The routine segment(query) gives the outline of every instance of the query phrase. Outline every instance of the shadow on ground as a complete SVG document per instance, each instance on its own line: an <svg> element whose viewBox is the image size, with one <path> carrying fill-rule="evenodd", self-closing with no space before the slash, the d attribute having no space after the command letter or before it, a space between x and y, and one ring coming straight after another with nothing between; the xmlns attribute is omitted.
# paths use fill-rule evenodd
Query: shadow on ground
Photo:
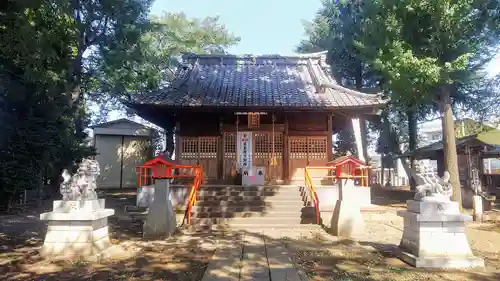
<svg viewBox="0 0 500 281"><path fill-rule="evenodd" d="M323 241L318 243L314 243L309 239L300 239L300 241L288 241L288 246L295 249L295 261L308 275L313 280L385 281L404 280L412 281L423 280L443 281L462 280L489 281L500 280L500 274L493 272L486 272L474 270L469 271L453 270L427 270L414 268L400 261L394 254L396 245L365 242L356 242L349 240L343 240L332 242ZM321 238L316 238L316 240L321 240Z"/></svg>
<svg viewBox="0 0 500 281"><path fill-rule="evenodd" d="M128 221L110 220L111 235L114 243L123 248L125 253L134 253L130 256L107 260L100 263L78 262L49 262L39 257L38 250L42 244L46 225L30 213L0 218L2 226L0 236L0 275L3 281L36 280L142 280L147 281L152 280L200 281L214 252L216 241L228 241L219 245L235 250L239 254L239 258L221 257L227 259L223 271L240 273L246 265L240 260L251 257L258 258L263 255L245 255L245 253L258 253L263 250L254 244L244 244L241 237L247 237L264 240L267 249L283 247L300 270L312 280L363 280L367 281L422 280L450 281L455 280L481 281L500 280L500 274L493 272L431 271L414 269L395 258L393 252L395 245L375 243L368 241L355 242L348 240L339 240L321 231L313 230L288 230L263 232L257 231L215 231L208 233L184 233L180 231L172 238L161 241L146 241L141 238L140 226ZM133 195L117 194L106 195L107 207L114 208L119 214L124 206L133 203ZM272 260L276 257L268 257L266 264L274 264L274 270L280 270L280 260ZM500 263L500 261L489 260L490 263Z"/></svg>
<svg viewBox="0 0 500 281"><path fill-rule="evenodd" d="M396 207L406 207L406 201L413 199L415 192L408 190L389 189L379 186L373 186L371 189L372 204L383 206Z"/></svg>

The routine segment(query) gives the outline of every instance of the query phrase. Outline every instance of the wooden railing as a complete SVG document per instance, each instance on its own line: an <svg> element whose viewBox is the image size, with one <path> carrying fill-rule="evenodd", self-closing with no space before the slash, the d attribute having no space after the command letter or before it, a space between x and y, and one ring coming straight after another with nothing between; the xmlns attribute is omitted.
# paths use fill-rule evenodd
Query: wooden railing
<svg viewBox="0 0 500 281"><path fill-rule="evenodd" d="M316 223L320 225L320 219L319 200L313 181L314 178L311 175L311 170L326 170L328 171L327 175L321 176L317 178L322 180L326 179L332 179L332 183L334 183L334 180L345 179L356 179L360 180L360 186L369 186L369 179L368 166L364 166L360 168L360 175L350 175L331 173L337 169L333 166L308 166L304 169L305 179L305 187L309 189L311 199L313 202L316 213Z"/></svg>
<svg viewBox="0 0 500 281"><path fill-rule="evenodd" d="M320 224L320 220L319 203L319 199L315 189L314 186L309 170L309 169L313 167L307 167L304 169L305 179L305 187L309 189L311 199L313 202L315 210L316 216L316 224Z"/></svg>
<svg viewBox="0 0 500 281"><path fill-rule="evenodd" d="M202 169L199 167L196 169L194 182L189 195L188 200L187 211L186 209L187 215L186 214L187 220L188 226L191 222L191 217L192 209L196 203L197 199L197 192L202 182L203 176Z"/></svg>

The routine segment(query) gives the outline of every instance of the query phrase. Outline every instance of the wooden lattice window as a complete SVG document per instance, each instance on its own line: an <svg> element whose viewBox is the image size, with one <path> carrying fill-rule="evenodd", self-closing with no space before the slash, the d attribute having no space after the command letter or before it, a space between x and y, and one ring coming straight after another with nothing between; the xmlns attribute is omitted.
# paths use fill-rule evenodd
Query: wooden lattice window
<svg viewBox="0 0 500 281"><path fill-rule="evenodd" d="M196 159L217 158L218 138L216 137L182 137L181 140L182 145L181 156L182 159Z"/></svg>
<svg viewBox="0 0 500 281"><path fill-rule="evenodd" d="M205 159L210 158L217 158L218 138L216 137L200 137L198 138L199 144L199 158Z"/></svg>
<svg viewBox="0 0 500 281"><path fill-rule="evenodd" d="M308 148L307 147L308 143L306 138L290 138L290 143L289 141L290 146L289 151L290 149L290 158L293 159L307 159Z"/></svg>
<svg viewBox="0 0 500 281"><path fill-rule="evenodd" d="M248 128L259 128L260 126L260 115L259 113L255 113L249 112L247 116L248 116Z"/></svg>
<svg viewBox="0 0 500 281"><path fill-rule="evenodd" d="M255 158L268 159L272 157L272 151L273 153L272 146L273 146L272 139L272 133L254 133L254 142L255 152L254 154ZM283 134L277 133L274 137L274 151L277 158L281 158L283 149Z"/></svg>
<svg viewBox="0 0 500 281"><path fill-rule="evenodd" d="M308 154L308 158L311 159L326 159L327 157L327 137L316 137L314 138L308 138L307 140Z"/></svg>
<svg viewBox="0 0 500 281"><path fill-rule="evenodd" d="M236 134L232 133L225 133L224 136L224 158L235 159L236 155Z"/></svg>
<svg viewBox="0 0 500 281"><path fill-rule="evenodd" d="M194 159L198 158L198 138L196 137L181 137L182 148L181 153L181 158L184 159Z"/></svg>

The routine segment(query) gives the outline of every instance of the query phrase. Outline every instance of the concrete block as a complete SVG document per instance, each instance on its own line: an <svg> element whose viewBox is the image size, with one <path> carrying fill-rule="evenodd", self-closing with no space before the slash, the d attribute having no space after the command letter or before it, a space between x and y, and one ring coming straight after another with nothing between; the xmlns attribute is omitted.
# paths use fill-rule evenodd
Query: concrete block
<svg viewBox="0 0 500 281"><path fill-rule="evenodd" d="M330 227L331 234L342 237L351 237L355 235L360 234L364 232L364 221L360 211L359 206L348 201L338 200L336 204L335 208L333 212Z"/></svg>

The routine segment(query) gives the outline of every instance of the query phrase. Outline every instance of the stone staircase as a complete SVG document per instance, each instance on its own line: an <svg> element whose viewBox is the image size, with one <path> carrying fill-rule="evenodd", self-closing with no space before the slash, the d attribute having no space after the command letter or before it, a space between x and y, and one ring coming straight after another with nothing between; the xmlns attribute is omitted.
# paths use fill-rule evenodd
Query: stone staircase
<svg viewBox="0 0 500 281"><path fill-rule="evenodd" d="M233 229L262 229L273 228L277 229L284 228L304 228L313 227L315 220L315 211L313 207L309 207L308 193L303 187L295 186L253 186L249 187L235 186L203 186L198 191L197 201L192 211L191 226L200 229L208 229L214 227L225 227Z"/></svg>

